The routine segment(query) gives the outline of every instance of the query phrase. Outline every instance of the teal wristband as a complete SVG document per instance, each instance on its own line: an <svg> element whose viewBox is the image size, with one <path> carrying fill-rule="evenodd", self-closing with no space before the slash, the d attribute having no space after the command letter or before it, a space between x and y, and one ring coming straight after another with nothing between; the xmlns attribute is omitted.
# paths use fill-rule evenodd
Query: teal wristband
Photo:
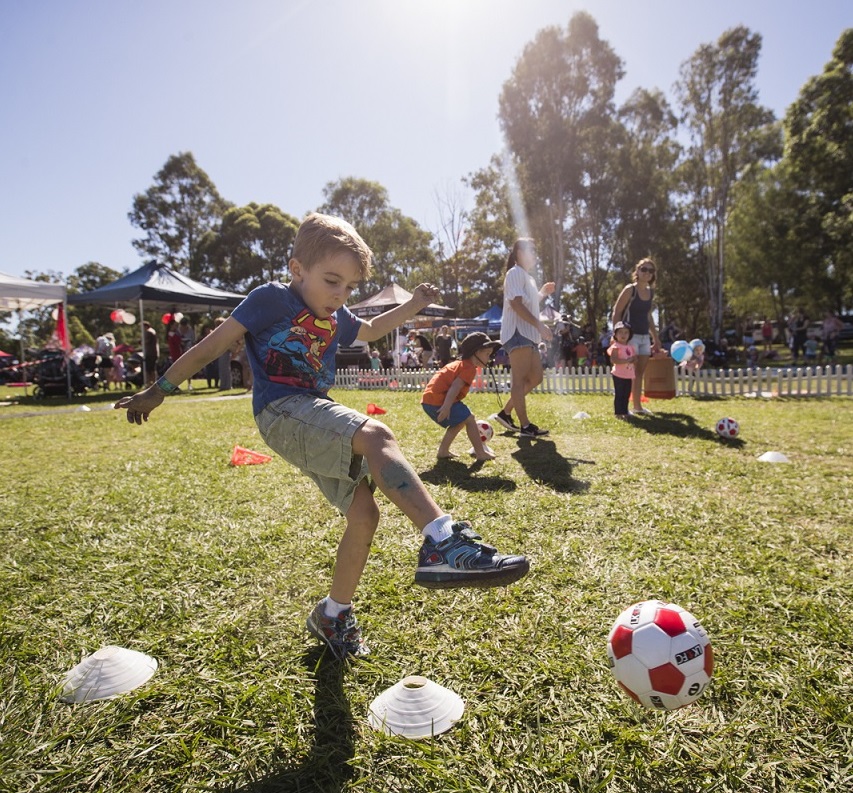
<svg viewBox="0 0 853 793"><path fill-rule="evenodd" d="M165 376L161 376L156 382L157 387L159 387L164 393L168 395L173 393L178 390L178 386L173 384L167 380Z"/></svg>

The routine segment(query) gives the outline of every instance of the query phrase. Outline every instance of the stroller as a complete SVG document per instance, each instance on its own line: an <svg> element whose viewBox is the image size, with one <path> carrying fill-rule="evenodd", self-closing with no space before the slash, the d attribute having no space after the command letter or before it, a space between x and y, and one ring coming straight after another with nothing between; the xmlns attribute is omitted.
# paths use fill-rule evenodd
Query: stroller
<svg viewBox="0 0 853 793"><path fill-rule="evenodd" d="M70 378L72 394L81 394L90 388L95 387L97 379L97 370L86 374L83 368L72 360L67 361L63 352L58 350L43 350L40 354L33 380L35 385L33 395L35 399L40 400L48 396L66 396L68 387L68 382L66 365L70 365Z"/></svg>

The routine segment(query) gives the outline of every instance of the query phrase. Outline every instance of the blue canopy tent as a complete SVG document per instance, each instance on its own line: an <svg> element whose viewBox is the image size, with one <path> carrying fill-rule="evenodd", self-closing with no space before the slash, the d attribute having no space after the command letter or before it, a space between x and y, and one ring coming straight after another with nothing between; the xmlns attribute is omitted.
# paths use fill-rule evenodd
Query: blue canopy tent
<svg viewBox="0 0 853 793"><path fill-rule="evenodd" d="M150 261L141 267L109 284L89 292L68 296L68 304L104 304L120 307L124 305L138 305L141 331L145 303L173 311L206 311L235 308L243 300L244 296L210 287L172 270L165 265ZM140 344L144 350L144 329Z"/></svg>
<svg viewBox="0 0 853 793"><path fill-rule="evenodd" d="M497 305L493 305L483 313L474 318L475 320L488 322L488 332L494 334L500 333L501 327L503 310L502 306Z"/></svg>

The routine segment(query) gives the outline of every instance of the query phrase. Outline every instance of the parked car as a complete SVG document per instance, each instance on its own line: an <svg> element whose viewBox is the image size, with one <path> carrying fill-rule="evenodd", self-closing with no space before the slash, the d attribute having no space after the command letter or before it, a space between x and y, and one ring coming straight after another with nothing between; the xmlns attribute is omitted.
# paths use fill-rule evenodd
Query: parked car
<svg viewBox="0 0 853 793"><path fill-rule="evenodd" d="M352 367L360 369L370 369L370 351L368 342L356 340L353 345L346 347L339 346L336 352L336 366L340 370Z"/></svg>

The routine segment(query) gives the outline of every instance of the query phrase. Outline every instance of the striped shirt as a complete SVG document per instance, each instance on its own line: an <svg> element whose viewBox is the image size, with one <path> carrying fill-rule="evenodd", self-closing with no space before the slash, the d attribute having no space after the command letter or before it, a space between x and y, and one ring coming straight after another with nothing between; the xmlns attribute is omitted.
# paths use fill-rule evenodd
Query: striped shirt
<svg viewBox="0 0 853 793"><path fill-rule="evenodd" d="M505 344L517 331L524 337L537 344L541 340L538 325L533 325L522 318L511 306L511 301L516 297L521 296L524 305L534 317L539 317L540 309L540 296L533 277L519 265L514 265L506 274L504 284L504 295L503 310L500 341Z"/></svg>

